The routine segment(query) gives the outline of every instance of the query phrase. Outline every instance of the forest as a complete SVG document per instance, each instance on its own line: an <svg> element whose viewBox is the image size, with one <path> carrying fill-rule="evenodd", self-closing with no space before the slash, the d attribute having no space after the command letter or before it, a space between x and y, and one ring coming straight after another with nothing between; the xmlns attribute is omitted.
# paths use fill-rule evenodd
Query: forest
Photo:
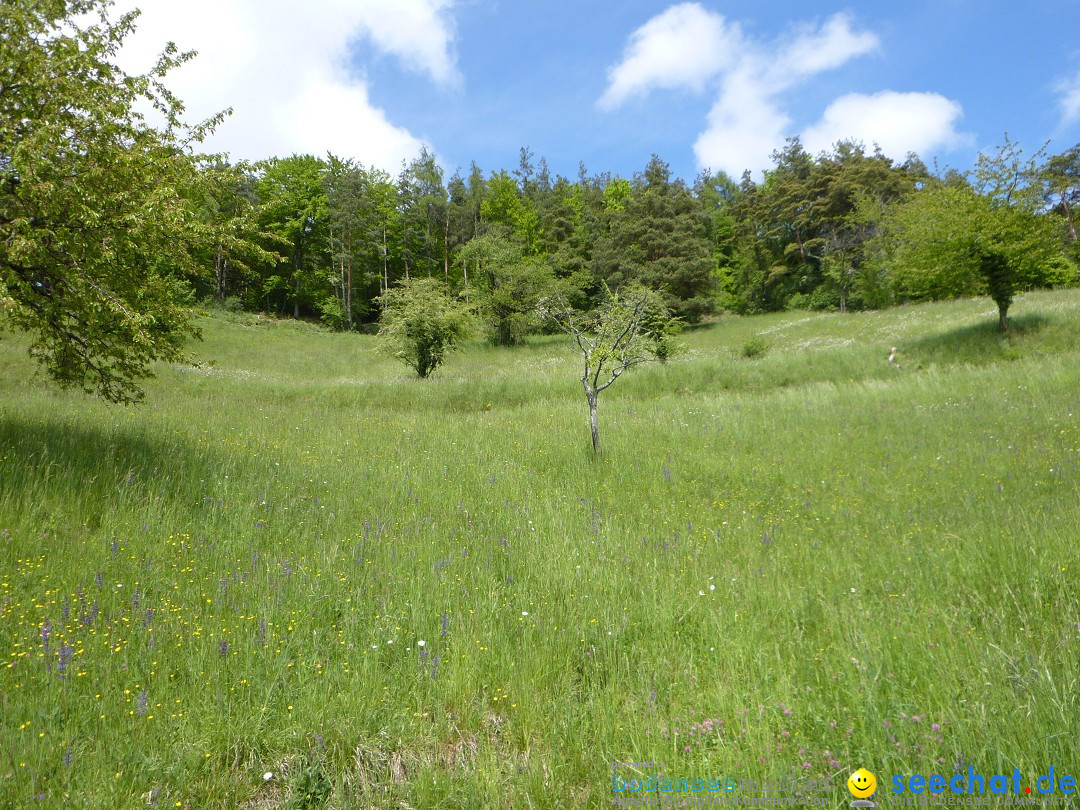
<svg viewBox="0 0 1080 810"><path fill-rule="evenodd" d="M545 159L522 147L518 167L485 173L476 163L447 177L433 154L424 150L396 175L335 156L292 155L250 164L207 160L201 167L200 216L212 237L204 241L197 266L214 271L190 278L200 297L214 297L227 307L319 319L334 329L359 329L379 318L379 296L400 281L418 276L437 278L481 308L495 344L511 345L544 328L535 315L537 301L556 291L583 310L594 306L602 289L636 281L661 293L672 311L688 324L724 311L746 314L774 311L879 309L900 303L990 294L1000 303L1022 289L1075 285L1080 278L1075 211L1080 201L1080 144L1060 154L1029 153L1007 137L994 153L981 155L973 172L932 171L913 153L902 164L857 142L838 142L831 153L810 155L794 137L772 157L773 167L759 180L703 171L689 186L657 155L631 179L580 169L576 179L552 175Z"/></svg>

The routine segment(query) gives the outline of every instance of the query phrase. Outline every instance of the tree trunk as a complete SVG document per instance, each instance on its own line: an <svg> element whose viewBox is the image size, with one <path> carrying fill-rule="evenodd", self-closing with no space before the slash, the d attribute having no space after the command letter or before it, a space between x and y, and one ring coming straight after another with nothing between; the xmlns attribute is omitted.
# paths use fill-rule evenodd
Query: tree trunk
<svg viewBox="0 0 1080 810"><path fill-rule="evenodd" d="M448 281L450 259L449 238L450 220L449 205L446 210L446 214L444 224L444 230L443 234L444 238L444 276Z"/></svg>
<svg viewBox="0 0 1080 810"><path fill-rule="evenodd" d="M598 402L598 392L591 388L586 383L586 395L589 407L591 433L593 449L595 454L600 454L600 443L598 423L598 414L597 410Z"/></svg>
<svg viewBox="0 0 1080 810"><path fill-rule="evenodd" d="M1069 234L1073 242L1077 241L1078 237L1077 230L1071 208L1068 203L1066 195L1064 191L1062 191L1060 196L1063 209L1065 212L1068 224Z"/></svg>
<svg viewBox="0 0 1080 810"><path fill-rule="evenodd" d="M1002 333L1008 332L1007 316L1008 304L999 303L998 307L999 309L999 318L998 331Z"/></svg>
<svg viewBox="0 0 1080 810"><path fill-rule="evenodd" d="M387 232L386 227L384 223L382 230L382 246L383 268L383 283L382 292L385 293L388 288L388 255Z"/></svg>
<svg viewBox="0 0 1080 810"><path fill-rule="evenodd" d="M223 302L225 297L224 293L225 287L225 277L226 261L224 258L222 246L219 244L216 251L215 262L216 290L218 300Z"/></svg>

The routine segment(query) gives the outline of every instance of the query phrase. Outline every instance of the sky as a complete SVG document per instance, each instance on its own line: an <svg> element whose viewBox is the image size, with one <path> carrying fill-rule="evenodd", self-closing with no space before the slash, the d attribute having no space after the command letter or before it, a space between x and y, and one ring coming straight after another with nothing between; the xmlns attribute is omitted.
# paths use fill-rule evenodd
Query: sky
<svg viewBox="0 0 1080 810"><path fill-rule="evenodd" d="M1080 142L1080 0L932 0L825 2L750 0L702 0L675 3L644 0L307 0L304 4L271 0L136 0L143 17L119 60L128 71L145 70L166 40L200 53L166 82L185 102L192 122L231 106L233 112L202 148L249 160L300 153L349 157L395 174L425 146L449 175L475 162L486 172L517 167L522 146L546 160L552 173L576 179L582 162L590 175L606 172L631 178L657 154L688 182L704 169L759 176L788 137L798 136L813 155L852 138L899 161L914 151L931 167L970 169L979 152L993 152L1007 134L1032 152L1048 141L1051 155ZM118 11L132 7L132 0L117 0Z"/></svg>

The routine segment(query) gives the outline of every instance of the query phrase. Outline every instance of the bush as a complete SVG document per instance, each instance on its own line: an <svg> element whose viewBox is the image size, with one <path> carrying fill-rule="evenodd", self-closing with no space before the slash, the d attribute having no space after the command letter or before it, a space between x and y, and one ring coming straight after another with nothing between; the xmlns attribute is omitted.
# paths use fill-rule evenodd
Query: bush
<svg viewBox="0 0 1080 810"><path fill-rule="evenodd" d="M324 325L336 331L346 331L349 325L344 306L336 297L328 297L319 302L318 307L320 314L320 319Z"/></svg>
<svg viewBox="0 0 1080 810"><path fill-rule="evenodd" d="M755 335L745 341L741 349L741 354L744 358L751 359L765 354L769 347L767 342L761 336Z"/></svg>
<svg viewBox="0 0 1080 810"><path fill-rule="evenodd" d="M476 322L472 307L451 295L437 278L420 278L403 281L379 297L382 310L379 333L382 349L415 370L420 378L425 378L441 365L445 358L456 346L476 333Z"/></svg>

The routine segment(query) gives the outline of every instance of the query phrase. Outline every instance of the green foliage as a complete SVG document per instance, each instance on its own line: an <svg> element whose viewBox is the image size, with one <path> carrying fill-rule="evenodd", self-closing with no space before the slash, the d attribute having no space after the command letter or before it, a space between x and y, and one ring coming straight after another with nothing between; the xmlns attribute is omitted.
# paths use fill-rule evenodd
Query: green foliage
<svg viewBox="0 0 1080 810"><path fill-rule="evenodd" d="M319 272L324 266L328 220L327 214L328 200L322 177L328 164L312 155L293 155L286 158L272 158L262 164L257 186L260 202L260 224L282 244L284 255L274 274L287 280L287 285L275 284L271 289L281 295L278 305L282 312L288 303L293 304L293 317L299 317L302 308L311 306L319 291Z"/></svg>
<svg viewBox="0 0 1080 810"><path fill-rule="evenodd" d="M643 173L636 178L630 195L625 197L620 190L616 195L619 205L605 205L610 228L598 240L593 255L593 272L597 281L614 289L636 282L661 293L668 308L688 322L696 322L713 310L716 281L715 267L707 237L706 216L682 181L672 179L669 167L655 155Z"/></svg>
<svg viewBox="0 0 1080 810"><path fill-rule="evenodd" d="M431 278L415 278L410 280L404 280L384 293L378 300L382 308L379 333L383 351L395 357L416 371L419 378L426 378L443 363L447 355L475 333L476 327L473 307L453 297L439 280Z"/></svg>
<svg viewBox="0 0 1080 810"><path fill-rule="evenodd" d="M161 84L167 72L190 58L169 45L148 75L128 76L112 63L123 42L135 28L137 12L110 20L107 3L98 0L30 1L0 4L0 89L0 290L9 322L32 334L31 353L58 384L97 393L111 402L134 402L143 396L139 382L151 376L151 362L184 358L184 342L196 333L183 306L188 292L178 275L198 273L188 249L200 240L201 228L191 199L200 180L186 144L200 139L212 123L191 130L180 121L181 105ZM137 109L150 102L165 119L165 129L151 128Z"/></svg>
<svg viewBox="0 0 1080 810"><path fill-rule="evenodd" d="M1046 215L1020 202L1011 201L995 186L990 194L979 194L968 185L935 183L917 194L895 211L881 239L889 243L881 252L887 259L887 270L900 299L926 300L991 293L1000 306L1002 327L1009 304L1016 291L1048 284L1047 269L1062 247L1055 223Z"/></svg>
<svg viewBox="0 0 1080 810"><path fill-rule="evenodd" d="M298 771L292 780L292 792L287 806L299 810L307 810L324 806L330 798L333 790L333 785L327 772L328 765L324 753L316 751L310 753L302 760Z"/></svg>
<svg viewBox="0 0 1080 810"><path fill-rule="evenodd" d="M344 331L350 328L349 318L341 301L336 297L328 297L321 300L318 305L320 313L320 319L324 325L335 331Z"/></svg>
<svg viewBox="0 0 1080 810"><path fill-rule="evenodd" d="M751 359L762 356L767 352L769 347L767 341L759 335L754 335L745 340L741 347L740 352L741 356L747 359Z"/></svg>

